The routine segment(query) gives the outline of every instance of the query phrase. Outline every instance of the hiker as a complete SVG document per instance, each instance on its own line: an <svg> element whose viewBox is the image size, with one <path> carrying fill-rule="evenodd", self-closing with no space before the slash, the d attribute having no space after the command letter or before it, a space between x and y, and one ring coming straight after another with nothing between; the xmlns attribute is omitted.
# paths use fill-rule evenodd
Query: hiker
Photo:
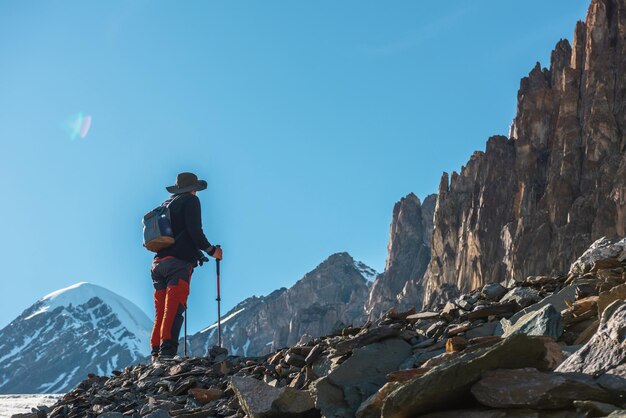
<svg viewBox="0 0 626 418"><path fill-rule="evenodd" d="M212 245L207 239L202 229L200 201L195 192L207 189L207 181L199 180L195 174L186 172L178 174L175 185L166 188L172 195L163 205L169 208L169 215L174 243L157 251L151 267L151 274L154 287L154 300L156 311L151 338L151 352L153 361L160 359L169 359L176 355L178 346L178 339L190 289L190 281L193 270L198 264L208 260L200 250L219 260L223 259L221 247Z"/></svg>

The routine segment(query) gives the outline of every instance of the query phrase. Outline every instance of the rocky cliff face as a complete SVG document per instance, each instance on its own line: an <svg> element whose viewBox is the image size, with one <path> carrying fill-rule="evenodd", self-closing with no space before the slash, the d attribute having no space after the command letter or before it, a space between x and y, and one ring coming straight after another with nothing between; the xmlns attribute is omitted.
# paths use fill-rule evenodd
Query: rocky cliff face
<svg viewBox="0 0 626 418"><path fill-rule="evenodd" d="M375 273L372 269L360 262L356 262L348 253L339 253L331 256L312 271L308 273L291 288L282 288L264 297L253 297L247 299L228 312L222 319L223 346L227 348L231 354L248 356L266 354L278 348L296 344L305 333L314 337L331 333L335 328L360 323L363 315L363 307L367 299L369 288L367 279ZM212 345L217 345L217 324L214 324L189 338L190 355L204 356Z"/></svg>
<svg viewBox="0 0 626 418"><path fill-rule="evenodd" d="M424 305L433 305L457 294L479 287L484 284L513 278L519 280L538 272L563 273L590 243L601 236L626 235L626 45L626 0L592 0L585 23L577 23L572 47L567 40L559 41L551 56L550 69L542 69L539 64L522 80L518 94L518 106L509 137L496 136L489 139L485 152L476 152L459 173L443 174L435 211L431 260L423 281Z"/></svg>
<svg viewBox="0 0 626 418"><path fill-rule="evenodd" d="M365 309L367 316L372 319L377 318L384 312L392 307L408 308L415 303L416 297L408 297L408 292L413 291L421 281L431 256L430 244L432 235L433 223L433 214L437 195L428 195L422 204L417 196L411 193L395 204L393 211L385 272L377 277L372 286Z"/></svg>

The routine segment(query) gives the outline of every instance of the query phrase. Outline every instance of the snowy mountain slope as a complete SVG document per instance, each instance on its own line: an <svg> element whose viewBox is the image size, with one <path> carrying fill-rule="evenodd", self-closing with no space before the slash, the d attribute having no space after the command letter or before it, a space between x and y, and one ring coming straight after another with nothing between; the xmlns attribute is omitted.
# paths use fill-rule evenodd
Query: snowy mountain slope
<svg viewBox="0 0 626 418"><path fill-rule="evenodd" d="M0 332L0 393L59 393L69 390L86 377L87 373L108 374L115 369L122 368L149 353L149 337L152 323L145 313L130 301L102 287L87 283L79 283L45 296L26 310Z"/></svg>
<svg viewBox="0 0 626 418"><path fill-rule="evenodd" d="M33 407L44 405L49 407L56 403L63 395L45 394L30 394L28 395L0 395L0 418L7 418L12 416L15 414L30 414Z"/></svg>

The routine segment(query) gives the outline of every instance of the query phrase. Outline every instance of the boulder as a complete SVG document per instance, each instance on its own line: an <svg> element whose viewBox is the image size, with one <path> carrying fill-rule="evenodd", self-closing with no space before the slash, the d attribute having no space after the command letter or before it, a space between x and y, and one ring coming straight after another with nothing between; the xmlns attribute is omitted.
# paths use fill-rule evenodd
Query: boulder
<svg viewBox="0 0 626 418"><path fill-rule="evenodd" d="M407 316L408 317L406 319L410 322L416 322L422 320L432 319L439 318L439 313L437 312L432 312L424 311L426 312L421 312Z"/></svg>
<svg viewBox="0 0 626 418"><path fill-rule="evenodd" d="M413 368L419 366L423 364L429 360L438 356L445 353L445 349L438 348L430 351L416 353L404 360L398 368L400 370Z"/></svg>
<svg viewBox="0 0 626 418"><path fill-rule="evenodd" d="M598 299L598 317L601 317L606 307L615 301L621 299L626 300L626 284L623 284L616 286L607 291L600 293Z"/></svg>
<svg viewBox="0 0 626 418"><path fill-rule="evenodd" d="M484 408L474 408L470 409L443 411L421 415L420 418L504 418L587 418L588 415L574 411L540 411L529 409L498 409L496 410Z"/></svg>
<svg viewBox="0 0 626 418"><path fill-rule="evenodd" d="M600 260L613 258L622 261L626 260L626 238L619 240L613 240L602 237L593 243L572 265L570 269L570 273L579 274L583 274L591 270L593 264Z"/></svg>
<svg viewBox="0 0 626 418"><path fill-rule="evenodd" d="M543 336L547 336L558 339L563 332L563 321L560 313L550 304L548 304L538 310L529 312L512 325L504 329L503 337L505 338L511 335L522 333L528 335Z"/></svg>
<svg viewBox="0 0 626 418"><path fill-rule="evenodd" d="M490 283L483 286L481 293L484 298L495 301L499 300L507 293L507 289L498 283Z"/></svg>
<svg viewBox="0 0 626 418"><path fill-rule="evenodd" d="M483 405L495 408L512 408L521 407L543 409L563 409L573 407L574 400L583 400L605 402L617 401L616 397L598 385L591 376L577 373L543 373L531 368L512 370L497 370L485 372L482 379L471 387L471 391L475 398Z"/></svg>
<svg viewBox="0 0 626 418"><path fill-rule="evenodd" d="M364 333L357 336L356 337L339 342L335 347L337 355L345 354L354 349L361 347L387 339L396 337L400 334L400 330L396 328L386 327L377 327L368 330Z"/></svg>
<svg viewBox="0 0 626 418"><path fill-rule="evenodd" d="M604 311L597 331L591 339L580 349L561 364L557 370L561 372L581 372L597 376L607 373L614 374L626 378L626 328L626 301L618 300L609 305Z"/></svg>
<svg viewBox="0 0 626 418"><path fill-rule="evenodd" d="M460 299L456 301L457 306L462 309L466 311L471 311L473 308L474 303L468 300L464 299Z"/></svg>
<svg viewBox="0 0 626 418"><path fill-rule="evenodd" d="M509 302L501 304L499 303L486 306L476 306L472 312L470 312L468 316L470 320L476 319L487 318L493 315L506 315L508 316L516 312L519 308L516 302Z"/></svg>
<svg viewBox="0 0 626 418"><path fill-rule="evenodd" d="M608 416L612 413L621 410L614 405L606 403L594 401L586 401L574 401L573 403L576 408L581 411L587 414L587 416Z"/></svg>
<svg viewBox="0 0 626 418"><path fill-rule="evenodd" d="M489 336L493 336L497 326L500 324L496 321L494 322L488 322L480 324L472 328L465 333L465 339L471 339L479 337Z"/></svg>
<svg viewBox="0 0 626 418"><path fill-rule="evenodd" d="M188 390L188 394L192 395L194 398L196 400L202 404L205 404L211 401L221 398L223 395L223 391L219 389L215 388L204 389L200 388L193 388Z"/></svg>
<svg viewBox="0 0 626 418"><path fill-rule="evenodd" d="M400 370L387 374L387 378L389 382L403 382L411 380L424 374L430 369L427 368L414 368L410 369Z"/></svg>
<svg viewBox="0 0 626 418"><path fill-rule="evenodd" d="M402 339L395 338L376 343L354 350L352 356L325 376L312 383L311 390L315 397L315 405L323 415L328 417L343 418L353 417L361 404L368 398L379 390L387 381L387 374L396 370L412 352L411 346Z"/></svg>
<svg viewBox="0 0 626 418"><path fill-rule="evenodd" d="M558 292L546 297L539 302L529 306L516 313L510 319L502 319L501 321L503 328L505 328L516 323L521 317L529 313L540 309L547 305L551 305L559 312L567 308L566 300L573 301L576 299L576 285L571 285L565 287ZM501 335L502 331L496 330L496 335Z"/></svg>
<svg viewBox="0 0 626 418"><path fill-rule="evenodd" d="M380 413L385 397L394 389L400 384L396 382L392 381L387 383L377 392L372 395L365 401L361 404L356 413L356 418L380 418ZM419 370L418 368L413 370Z"/></svg>
<svg viewBox="0 0 626 418"><path fill-rule="evenodd" d="M158 409L146 415L144 415L144 418L171 418L171 416L168 412L163 409ZM118 416L116 415L108 415L104 414L98 417L101 418L118 418ZM119 414L119 418L123 418L123 414Z"/></svg>
<svg viewBox="0 0 626 418"><path fill-rule="evenodd" d="M444 306L440 313L440 317L446 320L447 321L451 321L459 316L459 309L456 304L455 304L449 300Z"/></svg>
<svg viewBox="0 0 626 418"><path fill-rule="evenodd" d="M400 385L387 396L383 405L382 412L382 418L405 418L417 416L453 405L461 406L465 403L471 403L470 389L472 385L480 379L483 371L499 368L510 368L533 367L545 370L553 369L562 358L558 345L549 338L527 336L523 334L516 334L491 347L464 354L450 361L435 367L422 376L412 381Z"/></svg>
<svg viewBox="0 0 626 418"><path fill-rule="evenodd" d="M522 308L526 307L540 301L541 297L538 290L533 287L515 287L503 296L500 302L504 303L507 302L514 301Z"/></svg>
<svg viewBox="0 0 626 418"><path fill-rule="evenodd" d="M448 327L446 331L447 335L450 337L454 336L458 334L466 332L470 330L472 326L471 322L468 322L470 321L459 324L455 324Z"/></svg>
<svg viewBox="0 0 626 418"><path fill-rule="evenodd" d="M285 417L300 418L319 417L319 411L316 410L312 396L308 391L303 391L285 387L281 388L275 388L259 380L249 377L232 376L230 383L243 409L250 418L278 418Z"/></svg>

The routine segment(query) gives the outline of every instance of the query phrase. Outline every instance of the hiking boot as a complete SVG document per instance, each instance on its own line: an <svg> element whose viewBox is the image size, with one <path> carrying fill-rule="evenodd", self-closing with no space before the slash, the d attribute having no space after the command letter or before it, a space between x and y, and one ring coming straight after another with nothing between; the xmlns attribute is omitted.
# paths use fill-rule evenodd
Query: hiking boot
<svg viewBox="0 0 626 418"><path fill-rule="evenodd" d="M160 354L158 357L157 362L158 363L167 365L176 363L181 361L182 359L181 357L164 354Z"/></svg>

